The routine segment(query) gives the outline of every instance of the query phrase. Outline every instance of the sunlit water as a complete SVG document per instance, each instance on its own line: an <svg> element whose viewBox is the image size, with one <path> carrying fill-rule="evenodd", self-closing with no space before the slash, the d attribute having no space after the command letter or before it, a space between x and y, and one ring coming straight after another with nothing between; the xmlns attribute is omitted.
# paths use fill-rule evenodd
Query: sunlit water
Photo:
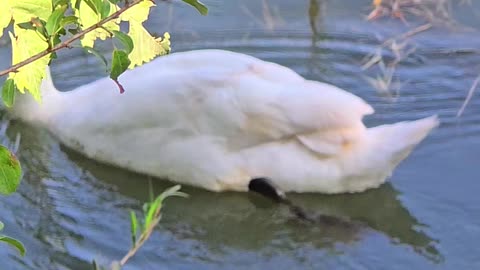
<svg viewBox="0 0 480 270"><path fill-rule="evenodd" d="M402 84L398 97L392 99L380 95L367 81L366 76L376 76L378 70L362 71L361 66L363 57L374 52L384 38L409 29L399 21L366 22L363 17L368 13L370 1L318 1L319 13L312 28L308 14L309 5L316 1L271 1L268 11L260 0L217 1L206 1L212 12L205 18L182 4L161 5L153 11L147 27L152 31L160 33L166 30L171 32L174 51L204 48L223 48L249 54L288 66L306 77L335 84L360 96L373 105L377 113L365 120L370 125L413 119L435 114L440 116L442 124L396 171L390 182L377 189L354 195L328 196L313 194L290 194L291 199L313 213L327 213L349 217L369 224L367 228L347 228L305 224L295 220L285 208L270 204L255 196L241 193L213 193L185 186L185 191L192 196L188 199L173 199L167 203L161 223L145 246L129 263L127 269L480 269L480 139L480 99L478 94L474 96L462 117L455 117L474 79L480 71L480 36L479 32L453 32L439 27L414 38L418 51L399 65L395 79ZM28 251L25 258L20 258L13 249L0 244L0 269L89 269L91 260L96 259L105 264L122 257L130 246L128 209L139 210L148 198L148 177L97 163L67 149L45 130L15 121L8 121L4 115L2 123L6 128L1 135L3 143L12 143L19 132L22 137L19 153L26 174L18 194L0 198L0 218L6 225L5 233L21 239ZM77 50L63 52L53 67L53 75L58 88L68 90L104 75L100 61ZM456 7L455 12L463 24L480 28L480 20L472 8ZM0 68L8 66L10 47L0 47ZM153 178L155 192L159 192L172 184Z"/></svg>

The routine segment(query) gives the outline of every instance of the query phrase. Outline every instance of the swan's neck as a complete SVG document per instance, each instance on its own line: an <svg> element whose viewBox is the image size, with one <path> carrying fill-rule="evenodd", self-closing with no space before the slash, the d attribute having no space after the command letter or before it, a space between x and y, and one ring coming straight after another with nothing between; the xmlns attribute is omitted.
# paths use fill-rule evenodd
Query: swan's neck
<svg viewBox="0 0 480 270"><path fill-rule="evenodd" d="M27 93L23 94L17 93L15 103L11 111L12 117L23 120L27 122L34 122L45 123L49 121L52 114L56 109L59 104L59 101L61 94L55 87L53 83L49 68L47 66L46 75L42 82L40 89L42 98L41 102L36 101L31 94Z"/></svg>

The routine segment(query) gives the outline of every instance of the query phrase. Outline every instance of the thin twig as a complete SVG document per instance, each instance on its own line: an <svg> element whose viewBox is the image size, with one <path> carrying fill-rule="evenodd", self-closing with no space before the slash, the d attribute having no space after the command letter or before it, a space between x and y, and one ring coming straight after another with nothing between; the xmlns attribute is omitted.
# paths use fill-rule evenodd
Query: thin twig
<svg viewBox="0 0 480 270"><path fill-rule="evenodd" d="M413 29L396 36L389 39L382 43L381 47L385 47L397 40L404 40L416 35L420 33L428 30L432 28L434 26L430 23L426 23L426 24L421 25Z"/></svg>
<svg viewBox="0 0 480 270"><path fill-rule="evenodd" d="M76 34L69 39L59 44L53 48L43 51L37 54L14 65L7 69L0 72L0 77L5 75L11 72L18 72L18 69L39 59L49 54L57 51L61 49L69 47L73 42L81 38L88 33L96 29L102 27L106 23L119 17L119 16L130 8L145 0L136 0L132 2L126 1L125 6L109 16Z"/></svg>
<svg viewBox="0 0 480 270"><path fill-rule="evenodd" d="M467 97L461 107L456 116L459 117L462 115L467 105L470 101L474 94L475 90L480 82L480 74L479 74L474 81L468 93Z"/></svg>

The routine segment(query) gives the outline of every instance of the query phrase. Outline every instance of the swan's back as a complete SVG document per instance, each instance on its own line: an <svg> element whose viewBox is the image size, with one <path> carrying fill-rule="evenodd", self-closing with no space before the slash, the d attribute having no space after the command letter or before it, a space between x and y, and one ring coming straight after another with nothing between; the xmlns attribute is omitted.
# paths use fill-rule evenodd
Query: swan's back
<svg viewBox="0 0 480 270"><path fill-rule="evenodd" d="M347 179L360 175L370 178L373 166L376 176L368 186L376 186L391 172L390 157L385 150L384 165L355 166L350 160L360 160L383 146L375 141L363 124L362 116L373 113L373 109L360 98L328 84L306 80L288 68L241 54L218 50L203 50L172 54L159 58L148 64L125 73L120 79L126 90L123 95L118 94L115 84L107 78L98 80L67 93L50 94L55 97L45 100L45 106L29 105L29 112L36 110L40 120L67 145L95 159L136 171L214 190L245 190L251 177L261 176L270 177L286 190L321 192L340 192L363 190L358 186L346 184ZM420 141L405 137L394 141L385 138L384 144L397 144L405 148ZM272 152L282 161L283 167L274 166ZM20 110L18 114L22 119L30 120ZM425 136L432 127L421 130Z"/></svg>

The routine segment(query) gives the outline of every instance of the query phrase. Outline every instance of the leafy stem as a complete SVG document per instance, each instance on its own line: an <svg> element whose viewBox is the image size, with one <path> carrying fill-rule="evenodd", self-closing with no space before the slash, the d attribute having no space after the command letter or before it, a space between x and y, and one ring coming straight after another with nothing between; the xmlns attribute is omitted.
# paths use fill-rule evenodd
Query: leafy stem
<svg viewBox="0 0 480 270"><path fill-rule="evenodd" d="M95 30L95 29L103 27L104 24L119 17L123 13L134 6L145 0L135 0L133 1L126 1L124 6L117 11L113 13L109 16L105 18L85 29L72 36L72 37L64 41L52 48L50 48L37 54L14 65L7 69L0 71L0 77L8 74L11 72L17 72L19 68L31 63L49 54L57 51L61 49L70 47L72 43L81 38L90 32Z"/></svg>
<svg viewBox="0 0 480 270"><path fill-rule="evenodd" d="M167 189L154 199L144 205L143 210L144 217L143 222L139 223L134 211L130 212L131 229L132 245L130 249L119 262L116 262L118 267L124 266L138 251L150 237L154 229L160 221L161 217L161 212L165 199L172 197L188 197L188 195L179 191L182 187L180 185L176 185ZM94 269L103 269L98 267L94 260Z"/></svg>

